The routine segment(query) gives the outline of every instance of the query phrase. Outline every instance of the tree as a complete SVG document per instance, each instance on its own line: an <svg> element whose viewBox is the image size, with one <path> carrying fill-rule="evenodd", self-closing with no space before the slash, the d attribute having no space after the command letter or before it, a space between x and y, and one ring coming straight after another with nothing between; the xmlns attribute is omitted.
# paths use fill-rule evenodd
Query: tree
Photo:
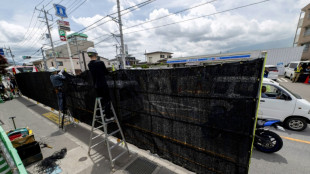
<svg viewBox="0 0 310 174"><path fill-rule="evenodd" d="M5 74L6 72L5 68L8 67L8 62L6 58L4 56L0 55L0 74Z"/></svg>

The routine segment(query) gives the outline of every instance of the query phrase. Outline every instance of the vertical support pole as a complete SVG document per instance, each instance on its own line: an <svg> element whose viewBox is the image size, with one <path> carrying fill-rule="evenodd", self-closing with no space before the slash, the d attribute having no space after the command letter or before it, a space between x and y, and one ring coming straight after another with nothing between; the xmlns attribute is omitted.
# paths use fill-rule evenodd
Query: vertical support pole
<svg viewBox="0 0 310 174"><path fill-rule="evenodd" d="M52 53L54 58L54 62L56 67L56 69L58 69L58 65L56 60L56 56L53 42L52 37L50 30L49 21L48 23L47 13L44 8L43 6L43 11L44 13L47 26L48 31L51 44L52 48Z"/></svg>
<svg viewBox="0 0 310 174"><path fill-rule="evenodd" d="M14 55L13 55L11 50L9 46L10 53L15 67L16 65L14 58Z"/></svg>
<svg viewBox="0 0 310 174"><path fill-rule="evenodd" d="M121 66L121 69L125 69L125 54L124 41L123 37L122 24L120 9L120 1L118 0L117 1L118 16L119 20L118 19L119 25L120 34L121 44L121 58L120 62Z"/></svg>
<svg viewBox="0 0 310 174"><path fill-rule="evenodd" d="M42 57L43 55L44 66L44 70L47 71L48 70L47 65L46 59L44 55L43 48L44 47L41 47Z"/></svg>
<svg viewBox="0 0 310 174"><path fill-rule="evenodd" d="M85 58L84 51L82 51L83 63L84 63L85 71L87 70L86 62Z"/></svg>

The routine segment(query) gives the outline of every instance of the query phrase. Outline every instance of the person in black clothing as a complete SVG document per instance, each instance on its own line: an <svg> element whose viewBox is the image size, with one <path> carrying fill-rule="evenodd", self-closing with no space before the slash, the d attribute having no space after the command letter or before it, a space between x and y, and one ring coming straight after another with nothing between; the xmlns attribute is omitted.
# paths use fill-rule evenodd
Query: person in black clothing
<svg viewBox="0 0 310 174"><path fill-rule="evenodd" d="M105 117L105 121L111 121L115 119L112 117L111 116L110 106L111 99L107 82L105 76L109 74L109 73L103 61L97 60L98 53L97 52L93 47L89 47L91 48L88 48L87 53L88 55L91 59L90 63L88 65L90 71L93 79L94 84L93 84L96 91L96 96L98 97L102 97L101 102L105 109L106 116Z"/></svg>

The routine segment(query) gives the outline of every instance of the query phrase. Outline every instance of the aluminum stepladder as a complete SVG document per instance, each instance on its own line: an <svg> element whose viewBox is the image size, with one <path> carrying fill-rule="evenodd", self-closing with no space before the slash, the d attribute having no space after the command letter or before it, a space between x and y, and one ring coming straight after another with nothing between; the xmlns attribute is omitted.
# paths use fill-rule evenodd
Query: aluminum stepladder
<svg viewBox="0 0 310 174"><path fill-rule="evenodd" d="M106 122L105 120L105 116L104 109L102 109L101 101L102 97L97 97L95 103L93 118L92 123L91 133L89 143L89 147L88 154L90 155L91 148L92 148L102 143L106 143L112 170L114 170L114 161L120 157L127 152L130 155L128 147L118 120L112 102L110 102L110 105L113 115L114 120ZM117 155L115 158L112 157L111 150L120 145L122 143L126 144L125 145L126 150ZM110 147L109 141L109 137L119 132L120 132L122 138L123 139L118 142ZM117 124L118 129L109 134L108 133L108 127L107 129L108 124L113 123L116 122ZM94 130L98 130L102 128L104 128L104 132L101 134L97 135L93 137ZM95 139L102 137L102 135L104 135L103 140L93 145L92 146L92 141ZM95 126L96 122L100 124L100 126L96 127ZM96 115L98 110L100 111L100 115Z"/></svg>
<svg viewBox="0 0 310 174"><path fill-rule="evenodd" d="M75 128L78 122L72 115L69 109L67 109L66 114L60 111L58 111L58 124L59 128L63 130L64 131L66 131L66 126L74 124L73 125Z"/></svg>

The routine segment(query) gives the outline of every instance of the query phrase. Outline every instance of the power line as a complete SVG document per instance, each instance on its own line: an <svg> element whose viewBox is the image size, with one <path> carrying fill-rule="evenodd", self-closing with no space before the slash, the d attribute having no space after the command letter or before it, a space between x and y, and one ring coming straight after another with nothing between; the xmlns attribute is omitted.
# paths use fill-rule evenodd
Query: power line
<svg viewBox="0 0 310 174"><path fill-rule="evenodd" d="M105 16L91 24L86 27L85 27L77 32L78 33L84 30L85 30L90 27L103 20L104 19L116 14L117 14L117 12L113 12L115 13L112 13L108 15ZM145 4L145 5L155 1L156 0L149 0L145 1L134 6L129 7L121 11L121 12L124 11L128 10L132 8L136 8L140 6L141 5ZM110 21L112 21L111 19Z"/></svg>
<svg viewBox="0 0 310 174"><path fill-rule="evenodd" d="M95 28L100 26L108 22L113 21L111 18L109 21L105 21L105 22L93 27L89 29L88 28L101 21L106 18L111 16L112 15L116 14L118 12L113 12L115 13L112 13L98 20L86 27L85 27L82 29L76 32L79 33L84 33ZM152 2L157 1L155 0L148 0L143 2L127 8L121 11L131 10L129 11L128 11L122 14L123 15L124 15L139 8L144 6ZM104 36L109 36L112 34L106 34L94 39L95 40L103 37ZM62 42L60 41L56 41L53 43L58 42ZM87 30L83 32L80 32L84 30ZM133 8L135 9L132 9Z"/></svg>
<svg viewBox="0 0 310 174"><path fill-rule="evenodd" d="M167 26L176 24L189 21L197 19L206 17L211 16L218 14L227 12L243 8L250 6L256 5L262 3L269 1L271 0L263 0L265 1L260 1L258 2L245 5L230 9L210 14L197 17L185 20L180 21L167 24L159 26L151 27L152 28L147 28L135 31L125 33L123 34L128 34L144 31L148 30L155 29Z"/></svg>
<svg viewBox="0 0 310 174"><path fill-rule="evenodd" d="M200 4L197 5L192 7L181 10L167 15L157 18L144 22L128 27L127 26L124 30L132 28L137 26L144 25L144 24L152 22L158 20L171 16L177 14L182 13L189 10L199 7L204 5L209 4L218 0L214 0Z"/></svg>
<svg viewBox="0 0 310 174"><path fill-rule="evenodd" d="M61 0L56 4L59 4L63 1L65 0ZM54 8L55 7L51 7L51 8L46 11L48 11ZM47 6L47 5L46 4L46 6Z"/></svg>
<svg viewBox="0 0 310 174"><path fill-rule="evenodd" d="M114 36L110 36L94 44L95 45L97 45L107 40L108 40Z"/></svg>
<svg viewBox="0 0 310 174"><path fill-rule="evenodd" d="M50 0L45 6L47 7L53 0Z"/></svg>
<svg viewBox="0 0 310 174"><path fill-rule="evenodd" d="M71 14L82 5L88 0L84 0L84 1L72 10L69 12L69 16Z"/></svg>
<svg viewBox="0 0 310 174"><path fill-rule="evenodd" d="M19 46L24 44L27 39L28 41L28 39L31 35L33 31L36 26L39 19L37 18L36 22L35 23L30 32L29 31L27 38L25 33L25 36L26 38L18 44ZM42 13L40 12L39 12L38 16Z"/></svg>
<svg viewBox="0 0 310 174"><path fill-rule="evenodd" d="M88 28L93 25L102 20L105 18L106 18L116 13L118 12L116 12L111 14L110 14L104 17L99 20L98 20L92 24L84 28L83 29L78 31L77 33L81 32L82 33L83 33L87 32L104 24L108 22L113 21L113 19L111 19L89 29L86 28ZM154 0L148 0L134 6L132 6L121 11L121 12L130 9L130 11L128 11L122 14L122 16L137 9L139 8L137 7L142 7L150 3L154 2ZM104 35L96 38L95 39L103 38L101 37L106 36ZM84 29L88 29L87 30L83 32L80 31L86 30ZM111 33L113 33L117 32L115 31L113 32ZM106 34L106 35L110 35L111 34ZM132 9L133 8L135 9Z"/></svg>
<svg viewBox="0 0 310 174"><path fill-rule="evenodd" d="M37 7L42 4L45 0L42 0L40 3L35 6L36 7Z"/></svg>
<svg viewBox="0 0 310 174"><path fill-rule="evenodd" d="M39 30L42 24L41 22L38 27L35 29L34 28L36 27L38 20L37 20L30 33L27 34L29 35L25 38L23 42L19 43L19 46L24 46L27 42L25 41L28 41L29 37L31 41L32 39L32 35L36 34ZM31 33L35 32L34 33L34 34Z"/></svg>

